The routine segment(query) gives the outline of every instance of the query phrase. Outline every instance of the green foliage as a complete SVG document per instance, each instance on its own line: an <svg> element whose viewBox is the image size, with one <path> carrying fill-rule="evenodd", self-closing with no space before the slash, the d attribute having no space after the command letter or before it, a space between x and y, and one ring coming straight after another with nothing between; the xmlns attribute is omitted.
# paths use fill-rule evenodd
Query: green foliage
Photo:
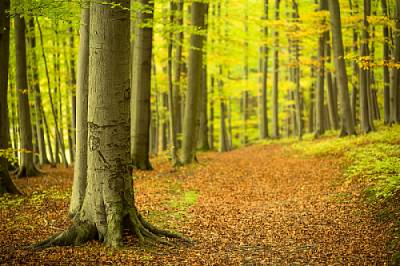
<svg viewBox="0 0 400 266"><path fill-rule="evenodd" d="M374 201L380 198L389 198L397 192L400 188L400 126L394 126L390 128L381 128L376 132L365 135L340 138L328 138L329 141L320 140L316 141L308 140L301 142L295 143L291 146L298 152L307 156L344 156L347 165L344 170L344 174L351 179L357 179L367 184L366 195L369 200Z"/></svg>

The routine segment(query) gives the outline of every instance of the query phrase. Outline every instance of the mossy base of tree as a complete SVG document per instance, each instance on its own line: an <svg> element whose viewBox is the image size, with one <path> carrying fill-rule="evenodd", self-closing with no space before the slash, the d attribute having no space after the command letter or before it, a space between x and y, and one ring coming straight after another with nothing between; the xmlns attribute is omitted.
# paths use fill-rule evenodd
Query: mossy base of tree
<svg viewBox="0 0 400 266"><path fill-rule="evenodd" d="M81 245L91 240L99 240L105 243L107 247L118 248L123 246L122 233L124 229L128 229L130 233L135 235L138 239L140 245L151 244L156 244L173 245L167 238L172 238L179 239L187 243L191 243L191 240L177 233L171 232L157 228L145 220L139 213L136 208L130 208L127 213L128 213L122 220L116 219L109 221L107 226L108 230L105 236L101 237L95 224L87 221L83 222L78 219L74 221L73 225L63 232L56 234L45 240L36 244L31 245L30 248L35 249L42 249L57 246L76 246Z"/></svg>

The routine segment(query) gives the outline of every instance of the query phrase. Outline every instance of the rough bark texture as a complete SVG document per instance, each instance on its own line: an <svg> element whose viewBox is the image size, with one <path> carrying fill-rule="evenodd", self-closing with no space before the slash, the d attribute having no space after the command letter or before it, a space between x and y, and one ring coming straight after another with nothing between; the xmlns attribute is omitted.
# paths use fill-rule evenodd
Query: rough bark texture
<svg viewBox="0 0 400 266"><path fill-rule="evenodd" d="M204 37L197 32L191 33L188 69L188 88L186 96L185 113L183 131L182 156L182 164L190 164L195 158L195 150L197 141L196 122L199 110L199 100L201 93L201 82L202 60L202 52ZM192 3L192 25L194 28L204 30L205 4L196 1Z"/></svg>
<svg viewBox="0 0 400 266"><path fill-rule="evenodd" d="M77 214L82 204L85 194L87 183L87 141L88 135L87 131L88 107L88 97L89 53L89 30L90 16L89 7L85 6L81 9L80 34L80 39L78 59L78 71L76 97L77 101L76 134L76 154L75 152L76 160L74 166L74 178L69 212L72 217Z"/></svg>
<svg viewBox="0 0 400 266"><path fill-rule="evenodd" d="M273 76L272 99L272 137L274 138L278 138L280 137L279 128L278 105L278 93L279 71L279 33L278 29L274 29L274 43L273 66ZM279 10L280 0L275 0L275 15L274 19L279 21Z"/></svg>
<svg viewBox="0 0 400 266"><path fill-rule="evenodd" d="M138 238L140 243L147 241L154 242L167 242L159 236L179 237L178 236L155 228L144 220L138 212L135 206L130 163L130 141L129 104L130 100L129 57L125 56L129 53L130 46L129 31L130 14L126 9L129 5L129 0L120 0L113 3L121 4L122 8L112 8L108 4L92 2L90 9L90 49L88 119L88 156L87 185L83 202L79 212L75 215L72 226L65 231L35 245L34 248L43 248L56 245L78 245L92 239L98 239L111 247L118 247L122 245L122 232L124 228L130 229Z"/></svg>
<svg viewBox="0 0 400 266"><path fill-rule="evenodd" d="M20 147L22 150L20 168L16 176L20 178L22 177L35 176L39 174L34 164L33 159L32 125L31 124L29 100L28 99L28 87L27 78L26 51L25 28L25 19L18 14L15 14L15 36L16 58L16 86L18 97L18 112L20 131Z"/></svg>
<svg viewBox="0 0 400 266"><path fill-rule="evenodd" d="M9 56L10 28L10 18L7 12L10 10L10 0L5 0L0 6L0 79L0 151L9 148L9 130L7 93L8 89L8 78ZM8 159L0 155L0 196L4 193L12 193L17 194L19 193L12 181L8 171Z"/></svg>
<svg viewBox="0 0 400 266"><path fill-rule="evenodd" d="M342 36L339 0L329 0L329 6L330 16L332 32L332 44L334 52L334 61L336 72L336 76L340 93L341 103L341 109L342 121L340 136L349 135L355 134L355 130L354 123L352 118L348 86L348 80L346 72L346 68L344 58L344 52Z"/></svg>
<svg viewBox="0 0 400 266"><path fill-rule="evenodd" d="M152 50L152 40L153 32L152 23L154 2L147 0L140 0L141 9L137 13L133 57L132 70L132 76L131 121L131 153L133 166L139 169L148 170L152 169L149 157L150 118L151 119L150 105L151 85L151 72Z"/></svg>

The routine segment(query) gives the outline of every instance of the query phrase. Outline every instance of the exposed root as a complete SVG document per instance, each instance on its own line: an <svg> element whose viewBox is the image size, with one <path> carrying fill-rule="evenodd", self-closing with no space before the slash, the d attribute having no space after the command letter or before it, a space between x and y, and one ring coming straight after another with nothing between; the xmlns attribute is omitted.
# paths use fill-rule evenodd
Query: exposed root
<svg viewBox="0 0 400 266"><path fill-rule="evenodd" d="M17 173L16 172L16 177L19 178L30 177L34 176L38 176L42 174L37 168L33 165L29 167L21 165L19 169Z"/></svg>
<svg viewBox="0 0 400 266"><path fill-rule="evenodd" d="M81 245L85 243L90 240L95 239L97 235L97 230L95 226L87 223L83 223L79 224L75 224L73 225L65 231L58 233L43 241L32 245L31 244L30 248L35 249L42 249L51 247L56 246L74 246Z"/></svg>

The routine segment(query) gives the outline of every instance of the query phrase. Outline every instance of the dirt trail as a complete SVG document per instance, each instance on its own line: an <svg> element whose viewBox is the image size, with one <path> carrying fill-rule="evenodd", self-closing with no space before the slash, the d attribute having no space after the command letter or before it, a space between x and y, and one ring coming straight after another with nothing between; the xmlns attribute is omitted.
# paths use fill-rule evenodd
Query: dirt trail
<svg viewBox="0 0 400 266"><path fill-rule="evenodd" d="M206 157L205 167L187 181L192 186L199 189L201 197L192 211L193 218L188 226L199 243L194 249L202 253L201 257L193 262L224 264L287 264L312 264L316 263L339 264L382 264L387 258L384 249L386 239L383 226L376 223L366 208L360 204L358 190L344 185L345 178L341 177L337 159L304 159L288 154L279 146L254 146L222 154L214 154Z"/></svg>
<svg viewBox="0 0 400 266"><path fill-rule="evenodd" d="M359 265L383 264L389 259L384 247L387 240L385 224L376 222L371 213L359 200L359 188L343 184L346 180L341 176L337 158L305 159L287 152L280 145L254 146L226 153L207 153L200 156L200 165L188 167L172 172L168 162L155 164L155 171L138 173L139 178L135 182L138 206L143 210L166 212L168 208L161 202L168 200L169 183L179 181L185 190L198 190L199 197L196 203L187 210L186 219L174 219L172 214L166 224L175 224L179 231L191 237L197 243L189 247L183 247L139 249L132 239L127 241L127 248L112 252L94 241L82 247L68 247L54 248L36 252L21 249L23 246L43 238L68 225L68 220L65 216L68 206L68 199L54 202L50 201L13 210L3 209L0 226L0 263L21 263L32 262L65 264L70 263L96 264L165 265L286 265L344 264ZM64 171L56 178L52 176L38 178L17 182L19 186L29 193L36 188L50 187L65 191L71 182L71 172ZM28 231L23 221L15 222L11 230L6 228L13 216L23 215L27 220L37 219L38 226Z"/></svg>

